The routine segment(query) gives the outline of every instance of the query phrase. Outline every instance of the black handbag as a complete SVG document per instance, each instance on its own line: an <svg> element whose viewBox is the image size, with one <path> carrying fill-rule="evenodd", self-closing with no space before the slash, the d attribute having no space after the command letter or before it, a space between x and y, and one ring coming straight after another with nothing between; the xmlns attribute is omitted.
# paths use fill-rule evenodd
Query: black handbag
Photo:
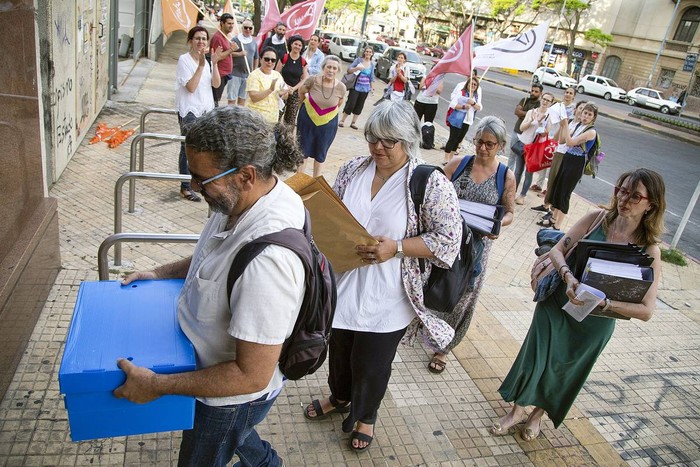
<svg viewBox="0 0 700 467"><path fill-rule="evenodd" d="M474 269L474 253L473 238L471 230L460 215L462 228L462 240L460 246L460 251L451 268L447 269L433 265L428 281L423 286L424 303L427 308L444 313L451 313L469 286ZM427 165L418 165L411 176L409 187L419 223L419 235L420 231L420 210L425 194L425 188L429 178L434 171L444 172L439 167ZM424 259L419 259L421 272L425 271L424 264Z"/></svg>

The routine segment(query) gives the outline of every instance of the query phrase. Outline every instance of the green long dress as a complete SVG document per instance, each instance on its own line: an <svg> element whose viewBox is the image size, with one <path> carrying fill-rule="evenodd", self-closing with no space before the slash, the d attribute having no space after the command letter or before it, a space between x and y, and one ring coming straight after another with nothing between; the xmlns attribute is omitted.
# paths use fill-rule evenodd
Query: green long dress
<svg viewBox="0 0 700 467"><path fill-rule="evenodd" d="M561 308L568 300L566 293L566 286L563 282L548 299L537 304L530 328L514 363L498 391L506 402L514 402L522 406L536 406L545 410L556 428L562 423L594 365L613 333L616 320L602 317L590 316L579 323ZM605 240L605 236L600 226L588 238L592 240Z"/></svg>

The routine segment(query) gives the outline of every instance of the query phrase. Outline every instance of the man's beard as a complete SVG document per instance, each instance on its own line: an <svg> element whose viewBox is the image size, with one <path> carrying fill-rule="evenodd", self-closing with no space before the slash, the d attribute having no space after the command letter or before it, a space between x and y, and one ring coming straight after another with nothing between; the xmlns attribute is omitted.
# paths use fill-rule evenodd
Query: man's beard
<svg viewBox="0 0 700 467"><path fill-rule="evenodd" d="M237 205L240 198L240 192L231 186L228 192L219 194L213 197L208 194L204 196L207 203L212 211L228 215L232 212L235 206Z"/></svg>
<svg viewBox="0 0 700 467"><path fill-rule="evenodd" d="M281 39L284 37L285 33L276 33L278 38Z"/></svg>

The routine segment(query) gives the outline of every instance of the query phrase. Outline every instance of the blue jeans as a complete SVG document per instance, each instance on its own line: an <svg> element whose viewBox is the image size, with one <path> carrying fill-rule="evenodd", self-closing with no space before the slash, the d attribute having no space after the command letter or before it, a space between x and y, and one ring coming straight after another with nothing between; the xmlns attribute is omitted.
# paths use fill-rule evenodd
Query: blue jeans
<svg viewBox="0 0 700 467"><path fill-rule="evenodd" d="M196 402L194 428L183 432L178 463L178 467L191 466L226 466L236 453L241 460L234 466L279 466L282 462L268 441L261 440L254 427L263 420L274 403L276 396L266 401L267 394L256 400L242 404L218 407L208 406L198 401Z"/></svg>
<svg viewBox="0 0 700 467"><path fill-rule="evenodd" d="M188 112L186 116L182 118L178 113L178 120L182 136L186 136L189 127L196 119L195 115L192 112ZM190 175L188 167L184 141L181 144L179 156L179 174ZM191 190L191 186L189 181L181 182L181 190L186 191Z"/></svg>

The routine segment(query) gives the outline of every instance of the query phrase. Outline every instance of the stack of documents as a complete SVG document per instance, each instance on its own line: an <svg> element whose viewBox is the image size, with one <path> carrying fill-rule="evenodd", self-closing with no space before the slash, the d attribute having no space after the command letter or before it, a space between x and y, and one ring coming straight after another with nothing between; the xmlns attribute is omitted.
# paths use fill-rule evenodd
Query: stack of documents
<svg viewBox="0 0 700 467"><path fill-rule="evenodd" d="M505 213L505 208L500 205L492 205L474 202L461 199L459 201L461 215L469 227L473 230L485 235L498 235L500 232L501 222Z"/></svg>

